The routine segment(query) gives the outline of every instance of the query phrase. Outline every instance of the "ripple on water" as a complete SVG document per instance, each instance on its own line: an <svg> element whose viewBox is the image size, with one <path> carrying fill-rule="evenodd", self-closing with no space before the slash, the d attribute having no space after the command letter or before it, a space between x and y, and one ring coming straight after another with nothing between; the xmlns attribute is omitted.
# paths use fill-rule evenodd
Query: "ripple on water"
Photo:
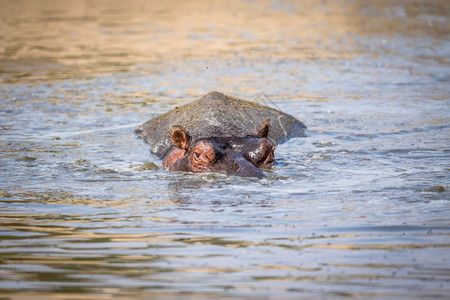
<svg viewBox="0 0 450 300"><path fill-rule="evenodd" d="M448 1L403 3L288 1L216 1L202 7L191 1L150 3L133 1L87 5L32 1L3 3L1 13L4 27L0 57L0 275L0 294L7 298L190 298L363 298L449 298L449 194L448 137L449 121L448 54ZM197 98L213 90L266 104L292 114L308 125L307 137L276 146L277 164L263 180L229 177L222 174L169 173L132 132L140 123Z"/></svg>

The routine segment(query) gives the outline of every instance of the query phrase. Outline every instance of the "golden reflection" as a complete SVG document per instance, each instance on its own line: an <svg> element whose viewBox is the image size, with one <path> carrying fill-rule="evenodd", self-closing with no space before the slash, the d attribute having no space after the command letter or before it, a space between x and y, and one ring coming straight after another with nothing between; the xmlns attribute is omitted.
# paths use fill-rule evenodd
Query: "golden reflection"
<svg viewBox="0 0 450 300"><path fill-rule="evenodd" d="M318 271L322 270L322 268L314 267L300 267L289 265L271 265L261 264L261 267L265 269L272 270L288 270L295 271L293 270L300 271Z"/></svg>
<svg viewBox="0 0 450 300"><path fill-rule="evenodd" d="M19 198L23 201L31 201L37 203L76 205L87 205L91 207L104 207L125 209L127 208L132 209L136 209L136 205L144 201L148 200L147 198L139 199L135 197L131 197L113 200L101 200L93 198L83 197L67 191L61 190L55 190L33 191L19 188L12 191L0 191L4 196L12 199ZM164 198L162 199L153 199L144 203L146 207L160 207L167 206L171 207L177 204L172 201L172 200ZM9 214L7 215L3 215L4 218L13 218L15 215ZM35 217L37 216L31 213L29 214L23 216L25 217ZM54 215L53 217L61 218L64 219L64 216ZM111 171L99 169L101 170L96 172L111 172ZM73 217L78 216L75 214L68 214L68 216ZM135 194L134 191L130 191L130 194ZM79 220L78 221L83 222L83 220ZM133 188L127 188L131 190Z"/></svg>
<svg viewBox="0 0 450 300"><path fill-rule="evenodd" d="M123 299L213 299L223 297L222 294L211 292L190 292L170 291L164 290L159 286L153 289L151 285L148 289L126 290L119 288L104 287L86 288L60 288L59 290L50 292L44 291L35 291L31 292L25 291L21 291L12 294L6 293L5 297L10 295L12 297L4 299L25 300L45 299L64 300L89 300L94 299L98 300Z"/></svg>
<svg viewBox="0 0 450 300"><path fill-rule="evenodd" d="M432 21L415 17L424 9L423 5L412 3L404 5L405 11L398 15L386 13L387 1L355 2L341 0L323 2L311 0L286 2L225 0L213 1L126 1L110 0L95 4L83 1L27 1L2 1L0 13L0 36L2 43L0 50L0 74L12 75L23 80L34 77L43 72L47 77L65 79L94 76L105 73L118 73L142 68L142 63L166 62L179 60L244 58L251 59L286 59L351 58L360 53L373 51L363 39L383 32L383 39L378 42L380 47L395 43L395 36L399 34L412 37L432 35L442 39L448 34L450 25L438 18ZM429 6L430 13L441 14L450 10L449 1L434 1ZM154 72L145 67L146 72Z"/></svg>
<svg viewBox="0 0 450 300"><path fill-rule="evenodd" d="M356 264L327 264L327 265L336 267L341 268L373 268L377 269L390 268L399 268L408 267L408 265L398 264L393 264L373 263L368 263L358 264L354 263Z"/></svg>
<svg viewBox="0 0 450 300"><path fill-rule="evenodd" d="M333 249L334 250L365 250L369 249L376 250L387 250L408 249L413 249L436 248L449 248L450 244L326 244L328 245L322 244L315 244L309 246L312 248Z"/></svg>

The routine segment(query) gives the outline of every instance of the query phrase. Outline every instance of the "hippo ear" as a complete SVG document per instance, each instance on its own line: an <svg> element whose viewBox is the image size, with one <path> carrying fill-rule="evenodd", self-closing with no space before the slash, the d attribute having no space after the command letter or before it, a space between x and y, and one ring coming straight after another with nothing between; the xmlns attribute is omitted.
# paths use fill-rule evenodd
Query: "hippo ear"
<svg viewBox="0 0 450 300"><path fill-rule="evenodd" d="M177 126L172 126L171 130L170 131L170 136L172 144L176 147L183 150L188 150L190 141L191 141L191 137L187 131L181 126L175 125Z"/></svg>
<svg viewBox="0 0 450 300"><path fill-rule="evenodd" d="M256 137L261 138L267 138L269 133L270 126L269 123L270 123L270 119L267 119L263 124L259 130L255 133Z"/></svg>

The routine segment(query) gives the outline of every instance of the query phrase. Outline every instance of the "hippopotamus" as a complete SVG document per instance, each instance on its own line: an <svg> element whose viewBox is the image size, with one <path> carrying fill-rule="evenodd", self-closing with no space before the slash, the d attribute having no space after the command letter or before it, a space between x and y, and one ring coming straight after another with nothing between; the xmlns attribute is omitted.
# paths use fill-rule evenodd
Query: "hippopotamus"
<svg viewBox="0 0 450 300"><path fill-rule="evenodd" d="M171 171L187 171L194 172L223 171L228 174L249 177L256 177L261 178L265 176L260 169L270 169L274 161L274 155L275 147L267 138L269 130L269 120L267 120L255 134L244 137L213 137L203 138L193 141L190 135L183 127L176 125L171 128L170 135L173 147L169 148L163 160L163 166L167 168Z"/></svg>
<svg viewBox="0 0 450 300"><path fill-rule="evenodd" d="M292 116L275 109L259 104L231 97L218 92L210 92L198 100L174 109L150 120L138 127L135 131L144 141L150 145L150 152L163 160L163 166L172 171L207 172L225 172L230 175L261 178L265 176L261 170L269 169L276 162L274 153L277 144L282 143L293 137L304 137L306 126L301 122Z"/></svg>

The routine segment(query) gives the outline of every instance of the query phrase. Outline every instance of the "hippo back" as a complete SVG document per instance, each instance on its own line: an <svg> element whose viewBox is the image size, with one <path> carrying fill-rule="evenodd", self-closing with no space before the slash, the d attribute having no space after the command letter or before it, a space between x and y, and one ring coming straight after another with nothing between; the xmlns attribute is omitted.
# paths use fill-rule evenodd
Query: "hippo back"
<svg viewBox="0 0 450 300"><path fill-rule="evenodd" d="M218 92L210 92L198 100L176 108L162 115L156 117L146 122L137 128L135 132L149 144L151 152L161 158L166 152L171 145L169 134L169 129L174 125L178 125L182 126L187 130L194 140L199 138L214 137L230 137L232 136L243 137L253 134L258 130L265 120L271 119L269 137L275 144L282 143L293 137L304 137L306 126L301 122L292 116L275 109L260 104L231 97Z"/></svg>

